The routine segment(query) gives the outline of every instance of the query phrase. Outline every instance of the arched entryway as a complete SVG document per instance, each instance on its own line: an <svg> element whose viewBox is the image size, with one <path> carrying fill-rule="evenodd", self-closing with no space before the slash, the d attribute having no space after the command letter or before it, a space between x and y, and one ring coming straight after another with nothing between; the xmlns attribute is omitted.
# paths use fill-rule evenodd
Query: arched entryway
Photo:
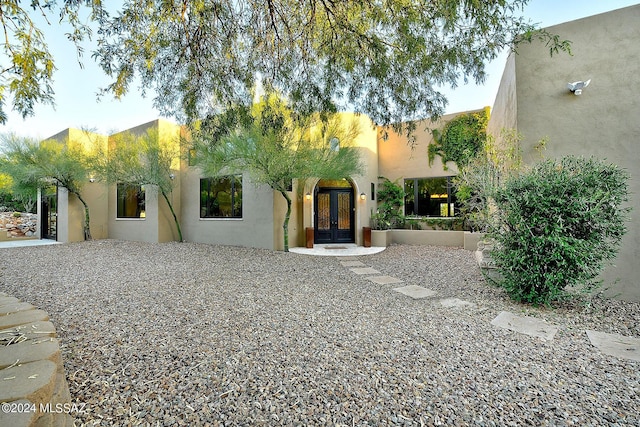
<svg viewBox="0 0 640 427"><path fill-rule="evenodd" d="M317 184L314 193L314 242L319 244L324 243L355 243L355 214L354 191L352 183L348 179L336 180L326 180L322 179Z"/></svg>

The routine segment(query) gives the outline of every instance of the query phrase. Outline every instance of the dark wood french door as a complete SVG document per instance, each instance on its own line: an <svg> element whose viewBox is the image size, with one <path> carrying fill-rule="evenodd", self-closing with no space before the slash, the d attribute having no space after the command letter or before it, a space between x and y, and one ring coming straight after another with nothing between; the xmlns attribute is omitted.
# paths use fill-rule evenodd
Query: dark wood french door
<svg viewBox="0 0 640 427"><path fill-rule="evenodd" d="M325 188L318 188L315 198L315 235L314 237L315 243L351 243L355 242L354 216L354 195L353 188L341 188L337 189Z"/></svg>

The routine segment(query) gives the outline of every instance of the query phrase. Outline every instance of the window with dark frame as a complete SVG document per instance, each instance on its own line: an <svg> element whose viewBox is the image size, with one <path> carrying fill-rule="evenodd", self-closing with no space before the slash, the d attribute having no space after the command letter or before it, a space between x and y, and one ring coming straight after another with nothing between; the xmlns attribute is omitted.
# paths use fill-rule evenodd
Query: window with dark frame
<svg viewBox="0 0 640 427"><path fill-rule="evenodd" d="M138 219L145 218L146 214L145 209L146 205L145 198L145 191L144 186L133 184L119 183L121 184L117 184L117 218L123 218Z"/></svg>
<svg viewBox="0 0 640 427"><path fill-rule="evenodd" d="M232 175L213 178L202 178L200 181L200 218L242 218L242 175Z"/></svg>
<svg viewBox="0 0 640 427"><path fill-rule="evenodd" d="M412 216L449 217L455 216L458 210L451 182L451 176L446 177L428 178L417 178L405 179L404 183L405 197L405 215Z"/></svg>

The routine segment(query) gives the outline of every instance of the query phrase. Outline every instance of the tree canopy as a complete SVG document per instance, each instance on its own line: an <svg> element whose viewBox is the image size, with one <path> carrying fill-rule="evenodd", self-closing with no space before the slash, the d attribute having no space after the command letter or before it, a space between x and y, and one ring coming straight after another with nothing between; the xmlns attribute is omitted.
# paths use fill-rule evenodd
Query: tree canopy
<svg viewBox="0 0 640 427"><path fill-rule="evenodd" d="M126 0L118 13L102 23L98 49L94 54L103 69L114 80L105 90L118 97L128 92L136 76L141 77L142 88L155 90L155 106L165 114L175 114L188 121L222 111L234 104L249 105L253 102L253 90L258 80L267 93L276 92L287 95L293 109L300 112L351 110L368 114L376 123L384 125L441 114L446 104L445 96L437 89L444 84L455 87L460 78L484 82L485 63L495 58L502 49L520 41L541 38L552 52L567 49L569 44L544 31L538 31L520 15L527 0L497 1L429 1L395 0L391 1L251 0L240 2L223 2L208 0L178 1L159 0L142 2Z"/></svg>
<svg viewBox="0 0 640 427"><path fill-rule="evenodd" d="M81 42L92 33L90 28L80 17L82 6L85 5L90 11L90 18L99 21L106 16L100 0L66 0L58 2L54 0L30 0L29 7L22 7L20 0L3 0L0 4L0 22L4 36L1 43L0 70L0 123L5 123L7 119L6 108L7 100L11 100L12 108L24 117L32 115L35 103L43 103L54 104L54 93L51 85L55 68L54 59L50 52L42 29L37 25L36 18L39 14L47 24L57 15L60 22L65 22L71 25L71 31L66 34L68 39L75 44L79 55L82 54Z"/></svg>
<svg viewBox="0 0 640 427"><path fill-rule="evenodd" d="M520 15L528 0L469 1L465 0L422 1L404 0L373 1L279 0L248 0L240 2L205 0L125 0L115 7L96 0L33 0L24 8L19 0L0 2L0 22L5 34L0 72L0 122L6 121L5 105L10 99L13 108L24 116L32 114L35 102L54 103L54 95L51 83L56 65L35 17L40 14L47 23L56 16L72 29L66 34L81 55L83 40L96 31L98 46L92 54L113 82L101 91L121 98L138 81L143 93L150 92L160 113L176 116L179 121L189 122L226 110L232 105L251 106L256 83L268 93L281 93L288 97L294 110L303 113L346 110L367 113L377 124L386 125L441 115L447 102L439 87L455 87L460 79L484 82L485 63L495 58L502 49L536 37L546 43L552 53L570 48L568 43L545 31L539 31Z"/></svg>

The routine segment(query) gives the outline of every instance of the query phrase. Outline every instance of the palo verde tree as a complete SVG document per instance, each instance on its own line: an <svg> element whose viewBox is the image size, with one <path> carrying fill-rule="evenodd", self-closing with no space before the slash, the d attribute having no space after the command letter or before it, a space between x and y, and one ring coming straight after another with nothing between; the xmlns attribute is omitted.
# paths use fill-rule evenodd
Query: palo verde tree
<svg viewBox="0 0 640 427"><path fill-rule="evenodd" d="M82 143L73 139L67 139L66 141L50 140L39 142L26 138L20 138L14 135L3 136L2 143L2 157L0 161L0 171L12 177L14 184L20 185L27 188L35 186L41 188L52 184L65 189L82 203L84 210L83 232L85 240L91 240L89 208L81 193L84 184L88 182L92 172L92 167L89 154Z"/></svg>
<svg viewBox="0 0 640 427"><path fill-rule="evenodd" d="M6 208L11 208L16 211L35 213L38 193L38 184L35 182L16 182L9 176L5 174L0 174L0 204Z"/></svg>
<svg viewBox="0 0 640 427"><path fill-rule="evenodd" d="M149 129L145 134L137 135L130 133L122 133L111 137L108 152L98 146L94 163L94 167L98 178L110 184L117 184L121 183L145 186L155 186L167 204L172 214L180 242L183 241L182 231L170 197L176 183L175 179L180 159L180 147L178 138L163 137L156 129Z"/></svg>
<svg viewBox="0 0 640 427"><path fill-rule="evenodd" d="M204 128L194 134L194 162L206 176L214 177L225 174L247 173L254 184L265 184L282 195L288 204L283 224L285 253L289 250L288 232L292 201L289 192L294 181L298 181L298 188L302 190L305 180L312 178L340 179L361 173L362 167L358 151L350 145L360 131L355 123L343 123L339 116L318 114L304 115L295 114L281 98L273 95L264 97L239 121L229 120L230 117L238 117L235 113L228 116L222 115L226 120L212 119L205 123ZM339 149L333 144L338 139Z"/></svg>
<svg viewBox="0 0 640 427"><path fill-rule="evenodd" d="M118 97L128 92L134 79L139 78L143 88L155 90L155 105L164 114L175 114L187 123L238 104L249 107L253 101L251 94L256 81L260 81L267 93L282 93L289 99L291 108L300 113L350 109L367 114L377 124L388 125L441 114L447 102L439 87L456 86L460 79L483 82L486 76L484 64L493 59L505 48L516 46L519 42L542 39L552 53L570 48L568 43L545 31L538 30L520 15L528 0L484 1L445 0L441 1L396 0L392 1L250 0L240 2L155 0L142 2L125 0L117 13L102 21L98 49L93 54L113 83L104 90Z"/></svg>

